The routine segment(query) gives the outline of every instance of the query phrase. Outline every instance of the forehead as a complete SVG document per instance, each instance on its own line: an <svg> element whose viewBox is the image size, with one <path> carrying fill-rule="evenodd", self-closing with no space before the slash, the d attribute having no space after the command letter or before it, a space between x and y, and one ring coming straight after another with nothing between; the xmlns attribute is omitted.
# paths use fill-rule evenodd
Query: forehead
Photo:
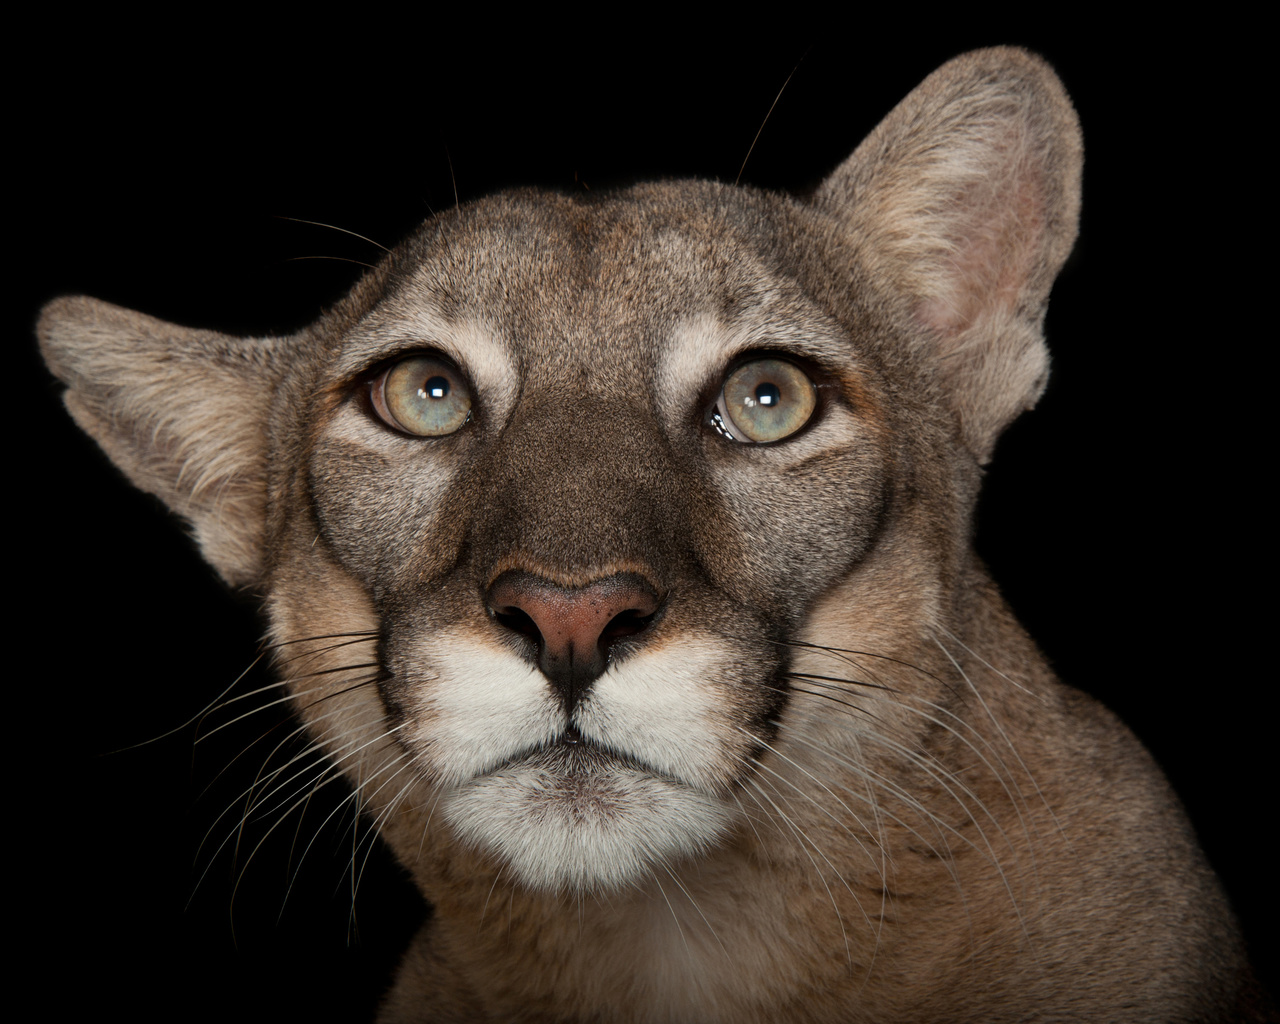
<svg viewBox="0 0 1280 1024"><path fill-rule="evenodd" d="M787 261L798 213L788 200L709 183L681 182L645 186L604 198L518 193L500 195L433 219L394 253L381 297L364 313L341 347L344 371L414 346L439 346L444 337L457 337L463 347L484 335L508 354L531 381L541 372L561 376L571 367L597 377L655 365L672 336L690 322L715 323L728 335L750 335L756 347L791 346L796 328L820 317L796 280L801 268ZM770 337L785 323L785 337Z"/></svg>

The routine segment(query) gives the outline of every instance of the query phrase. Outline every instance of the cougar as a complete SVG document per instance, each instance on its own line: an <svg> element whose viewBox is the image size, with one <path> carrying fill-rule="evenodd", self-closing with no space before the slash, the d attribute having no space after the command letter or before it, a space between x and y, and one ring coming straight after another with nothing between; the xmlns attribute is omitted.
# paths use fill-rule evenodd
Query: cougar
<svg viewBox="0 0 1280 1024"><path fill-rule="evenodd" d="M1174 794L1140 743L1103 707L1057 681L971 549L974 502L999 434L1044 391L1049 363L1041 329L1051 285L1076 239L1083 146L1073 106L1050 67L1026 51L991 48L950 61L905 98L813 195L802 200L726 184L679 180L604 194L507 192L433 216L311 326L289 337L242 338L180 327L81 296L46 306L38 337L72 416L131 480L189 522L204 555L228 584L262 593L277 670L294 711L432 907L379 1011L382 1021L813 1022L1231 1019L1251 982L1235 921Z"/></svg>

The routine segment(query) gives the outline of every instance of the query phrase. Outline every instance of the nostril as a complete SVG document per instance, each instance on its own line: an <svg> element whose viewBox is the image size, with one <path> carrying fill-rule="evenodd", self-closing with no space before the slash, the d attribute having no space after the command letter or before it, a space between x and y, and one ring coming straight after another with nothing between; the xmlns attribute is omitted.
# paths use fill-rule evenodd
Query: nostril
<svg viewBox="0 0 1280 1024"><path fill-rule="evenodd" d="M639 609L628 609L621 612L608 622L600 635L600 646L606 650L619 640L639 634L648 629L656 615L656 611L645 612Z"/></svg>
<svg viewBox="0 0 1280 1024"><path fill-rule="evenodd" d="M514 606L491 609L492 618L506 629L524 636L531 640L541 649L543 642L542 634L533 618L524 610Z"/></svg>

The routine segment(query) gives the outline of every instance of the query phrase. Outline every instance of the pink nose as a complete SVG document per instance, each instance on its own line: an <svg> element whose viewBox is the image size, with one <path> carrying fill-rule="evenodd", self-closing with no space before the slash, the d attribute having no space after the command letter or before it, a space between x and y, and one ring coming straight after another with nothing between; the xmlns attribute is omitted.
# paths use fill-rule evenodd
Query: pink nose
<svg viewBox="0 0 1280 1024"><path fill-rule="evenodd" d="M611 649L618 640L644 632L662 603L653 587L637 573L619 573L576 588L564 588L536 574L515 570L502 573L489 587L486 599L490 613L499 624L530 639L537 646L537 664L560 694L569 712L607 666Z"/></svg>

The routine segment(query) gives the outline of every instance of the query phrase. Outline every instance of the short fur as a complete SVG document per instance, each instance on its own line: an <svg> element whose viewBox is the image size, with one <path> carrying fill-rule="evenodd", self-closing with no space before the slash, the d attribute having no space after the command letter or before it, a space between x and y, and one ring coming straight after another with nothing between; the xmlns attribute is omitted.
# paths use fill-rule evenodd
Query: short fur
<svg viewBox="0 0 1280 1024"><path fill-rule="evenodd" d="M1075 114L1053 71L1029 53L996 48L952 60L907 97L807 202L701 181L646 185L604 197L506 193L432 218L313 326L289 338L246 339L188 330L82 297L52 302L40 321L41 345L75 419L131 478L192 523L206 557L228 582L262 588L283 677L302 720L359 792L366 811L434 907L382 1009L383 1020L628 1021L1214 1020L1231 1017L1248 975L1234 921L1173 794L1139 743L1104 709L1059 683L1005 606L968 542L981 472L1002 429L1041 395L1049 368L1041 327L1050 287L1076 237L1082 152ZM612 648L609 666L571 707L538 667L538 646L503 624L488 594L511 571L570 594L626 573L661 597L661 615ZM792 437L759 447L724 440L705 421L727 372L752 353L784 354L809 370L821 398L812 424ZM410 438L384 427L368 405L368 382L382 366L421 350L442 353L460 367L475 400L471 422L443 438Z"/></svg>

